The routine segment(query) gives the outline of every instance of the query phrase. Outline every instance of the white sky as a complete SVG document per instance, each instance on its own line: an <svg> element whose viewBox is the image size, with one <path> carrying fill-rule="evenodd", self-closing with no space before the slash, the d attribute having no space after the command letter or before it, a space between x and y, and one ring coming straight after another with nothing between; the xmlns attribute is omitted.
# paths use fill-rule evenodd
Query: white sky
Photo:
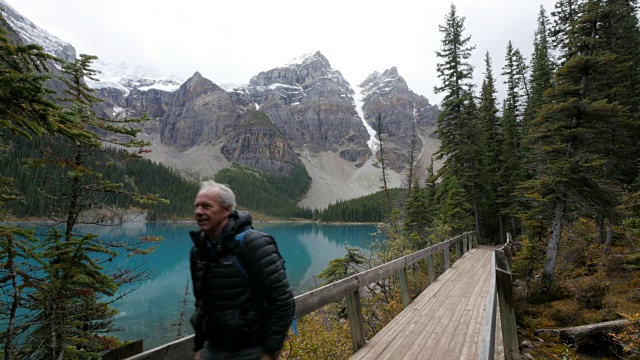
<svg viewBox="0 0 640 360"><path fill-rule="evenodd" d="M15 9L39 26L74 46L78 52L95 55L107 62L123 62L142 65L166 74L173 74L186 79L197 71L217 84L230 83L247 84L253 75L283 65L304 54L320 51L354 88L374 71L382 72L394 65L416 93L426 96L432 104L438 104L442 96L433 94L433 87L438 84L435 51L440 49L442 35L438 30L450 8L451 2L432 0L326 0L313 2L301 0L81 0L5 0ZM479 90L484 70L484 55L487 50L493 59L494 73L500 83L505 50L509 40L529 58L540 5L550 14L555 0L455 0L458 16L465 16L465 33L471 36L471 43L476 46L471 61L475 67L474 76ZM503 96L501 86L499 96Z"/></svg>

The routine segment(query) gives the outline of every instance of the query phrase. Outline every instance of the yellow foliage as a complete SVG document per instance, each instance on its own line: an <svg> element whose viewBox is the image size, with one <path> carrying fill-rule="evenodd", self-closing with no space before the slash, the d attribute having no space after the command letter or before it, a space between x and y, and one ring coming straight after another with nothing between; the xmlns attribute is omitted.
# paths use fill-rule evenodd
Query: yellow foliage
<svg viewBox="0 0 640 360"><path fill-rule="evenodd" d="M629 358L640 358L640 313L637 313L633 315L620 314L624 317L629 320L629 324L626 326L625 330L617 334L610 334L613 340L622 346L625 355Z"/></svg>
<svg viewBox="0 0 640 360"><path fill-rule="evenodd" d="M343 319L339 319L333 315L323 311L319 310L297 320L298 335L296 336L291 333L285 344L280 359L302 360L310 359L348 359L352 354L350 330L347 321Z"/></svg>

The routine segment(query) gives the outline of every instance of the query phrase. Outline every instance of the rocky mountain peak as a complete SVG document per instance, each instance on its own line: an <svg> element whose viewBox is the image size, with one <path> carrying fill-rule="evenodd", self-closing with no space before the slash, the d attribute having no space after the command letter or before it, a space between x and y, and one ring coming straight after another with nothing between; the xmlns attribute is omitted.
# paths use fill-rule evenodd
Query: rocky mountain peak
<svg viewBox="0 0 640 360"><path fill-rule="evenodd" d="M201 96L206 93L216 91L223 90L209 79L203 77L199 72L196 72L188 79L178 88L177 93L178 98L185 97L194 97Z"/></svg>
<svg viewBox="0 0 640 360"><path fill-rule="evenodd" d="M72 45L61 40L45 30L41 28L15 10L8 4L4 0L0 0L0 11L5 19L9 24L18 34L25 44L37 44L43 47L46 52L59 58L65 61L75 61L76 55L76 50Z"/></svg>
<svg viewBox="0 0 640 360"><path fill-rule="evenodd" d="M436 124L438 109L430 104L426 97L416 94L410 89L396 67L391 67L382 73L374 72L359 84L363 98L363 112L365 121L373 127L377 125L377 118L379 114L382 121L382 134L385 139L387 156L391 164L391 168L399 172L403 172L408 162L406 149L410 148L416 127L416 148L422 148L423 143L432 136L432 129Z"/></svg>
<svg viewBox="0 0 640 360"><path fill-rule="evenodd" d="M329 61L319 50L313 54L307 54L297 58L284 66L261 72L257 75L251 78L249 86L258 87L265 87L283 85L298 87L303 89L307 89L319 82L326 83L330 83L341 92L346 94L353 95L354 91L339 71L332 69Z"/></svg>
<svg viewBox="0 0 640 360"><path fill-rule="evenodd" d="M408 92L410 90L404 79L399 74L397 68L394 66L386 70L381 74L379 72L375 71L370 75L361 83L359 85L365 98L375 92L383 94L388 93L391 91L397 91Z"/></svg>

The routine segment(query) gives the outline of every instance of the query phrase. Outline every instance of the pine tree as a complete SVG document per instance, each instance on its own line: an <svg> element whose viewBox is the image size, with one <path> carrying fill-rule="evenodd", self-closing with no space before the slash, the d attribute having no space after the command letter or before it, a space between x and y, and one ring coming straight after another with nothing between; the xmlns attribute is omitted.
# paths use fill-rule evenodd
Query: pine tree
<svg viewBox="0 0 640 360"><path fill-rule="evenodd" d="M510 220L512 233L516 234L518 230L515 218L517 206L517 199L514 193L516 184L522 180L521 137L522 133L521 128L523 117L523 108L522 93L524 76L520 72L519 65L523 60L518 49L514 48L509 40L505 58L505 64L502 75L506 76L507 93L504 100L500 129L500 150L498 176L498 184L499 188L497 200L500 206L501 239L505 237L506 228L505 219Z"/></svg>
<svg viewBox="0 0 640 360"><path fill-rule="evenodd" d="M549 25L549 19L543 6L541 6L538 18L538 25L534 35L533 54L531 61L531 96L527 104L527 109L525 113L525 123L524 132L526 135L528 124L535 116L544 100L544 92L552 86L552 78L554 70L554 64L548 39Z"/></svg>
<svg viewBox="0 0 640 360"><path fill-rule="evenodd" d="M562 44L563 63L555 75L554 88L546 92L548 102L543 105L531 128L528 141L537 160L536 177L524 183L528 198L538 207L545 209L536 215L551 220L551 230L542 278L545 283L554 283L557 255L564 222L570 215L591 216L599 209L612 209L617 197L615 189L603 174L602 169L607 160L603 155L602 148L607 140L606 134L611 125L622 118L625 110L618 104L602 98L598 79L606 78L612 69L608 62L610 58L602 37L602 5L600 1L589 1L580 5L575 18L556 18L556 27L566 29L568 33L559 35L554 42Z"/></svg>
<svg viewBox="0 0 640 360"><path fill-rule="evenodd" d="M434 221L434 226L430 231L431 241L434 243L442 241L450 237L469 230L473 225L473 218L470 214L471 206L468 201L468 198L458 179L454 175L444 178L438 189L435 196L437 204L437 211Z"/></svg>
<svg viewBox="0 0 640 360"><path fill-rule="evenodd" d="M51 230L38 248L43 265L43 280L35 286L32 296L34 300L30 310L35 316L37 325L33 329L24 347L34 356L43 359L94 357L111 344L115 343L114 338L103 335L113 330L110 319L117 313L106 301L104 296L112 296L122 282L145 275L131 273L128 278L106 273L100 263L118 254L118 250L134 254L146 253L138 244L128 244L103 240L92 234L80 235L76 234L76 224L88 221L80 219L82 212L104 204L107 197L113 194L130 197L141 202L163 201L153 194L141 195L133 184L113 183L106 175L110 168L129 158L139 156L146 143L134 138L138 131L133 125L143 120L126 118L102 119L97 117L92 107L98 100L93 94L93 90L84 83L84 77L91 78L95 73L89 65L96 57L82 54L75 63L64 63L62 80L66 85L62 102L66 104L57 114L59 118L95 135L71 142L66 138L52 137L51 141L59 143L61 151L55 153L49 149L44 149L45 156L30 161L30 166L43 174L44 179L41 190L52 200L49 204L50 213L64 225L61 232L56 229ZM99 222L101 219L89 219L88 222ZM51 168L63 171L48 172Z"/></svg>
<svg viewBox="0 0 640 360"><path fill-rule="evenodd" d="M479 230L478 204L481 191L479 172L480 168L480 160L478 152L474 150L478 145L478 138L477 107L473 90L472 76L473 68L468 61L474 48L469 45L470 36L464 36L464 18L457 15L455 6L451 5L451 10L445 18L445 25L438 27L443 35L441 50L435 53L443 61L437 64L437 72L442 84L433 88L436 93L445 93L441 105L441 112L438 117L438 127L437 132L441 142L440 148L436 154L437 159L444 159L443 165L439 172L444 182L447 177L455 176L459 180L462 187L468 194L471 200L477 230Z"/></svg>
<svg viewBox="0 0 640 360"><path fill-rule="evenodd" d="M31 302L29 291L30 285L39 281L37 273L39 266L37 261L31 261L27 259L36 259L35 248L37 241L33 231L14 227L0 227L0 258L3 264L0 268L0 295L3 299L0 314L3 320L3 329L0 333L0 341L3 345L4 351L2 358L8 360L22 358L20 351L22 347L21 340L27 328L24 324L33 321L29 313L20 314L19 310Z"/></svg>
<svg viewBox="0 0 640 360"><path fill-rule="evenodd" d="M481 179L484 184L482 203L483 222L485 223L485 230L481 237L488 239L496 240L500 235L498 227L499 223L496 219L495 215L500 213L496 201L498 194L498 185L496 175L499 168L499 160L500 155L499 140L499 130L500 120L498 113L495 81L492 70L492 61L488 51L485 55L485 70L483 83L481 89L478 121L479 119L479 135L480 133L479 148L482 156L480 169L482 169Z"/></svg>

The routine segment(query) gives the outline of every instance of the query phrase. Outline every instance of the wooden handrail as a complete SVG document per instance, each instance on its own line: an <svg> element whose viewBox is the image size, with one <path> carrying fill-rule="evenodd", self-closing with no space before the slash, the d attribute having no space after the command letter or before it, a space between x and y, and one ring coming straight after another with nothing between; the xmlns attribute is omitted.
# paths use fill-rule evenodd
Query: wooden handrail
<svg viewBox="0 0 640 360"><path fill-rule="evenodd" d="M517 340L517 334L512 289L511 259L509 246L511 242L511 235L507 232L507 242L500 248L494 251L492 255L492 269L490 286L487 297L487 307L483 330L479 345L478 360L493 360L495 356L496 320L499 308L500 314L500 320L501 330L504 348L504 357L506 360L517 359L519 356L519 352Z"/></svg>
<svg viewBox="0 0 640 360"><path fill-rule="evenodd" d="M427 257L438 252L475 234L475 232L468 232L435 245L426 248L365 271L350 276L346 278L295 297L296 303L296 316L301 317L321 308L326 305L342 299L347 295L374 282L378 281Z"/></svg>
<svg viewBox="0 0 640 360"><path fill-rule="evenodd" d="M406 277L406 268L420 260L427 259L430 278L433 282L437 276L433 269L433 255L443 250L444 256L444 269L449 269L449 247L455 243L457 250L456 261L468 250L477 245L477 235L476 231L471 231L384 264L308 292L295 297L296 306L295 317L300 318L329 304L347 298L347 313L350 323L353 347L354 352L364 345L366 341L364 335L364 321L360 306L360 289L370 284L381 280L398 272L402 280L403 272ZM184 338L128 358L124 360L183 360L192 359L193 355L191 351L194 336L190 335ZM401 281L404 306L408 305L407 298L410 302L408 285L406 281Z"/></svg>

